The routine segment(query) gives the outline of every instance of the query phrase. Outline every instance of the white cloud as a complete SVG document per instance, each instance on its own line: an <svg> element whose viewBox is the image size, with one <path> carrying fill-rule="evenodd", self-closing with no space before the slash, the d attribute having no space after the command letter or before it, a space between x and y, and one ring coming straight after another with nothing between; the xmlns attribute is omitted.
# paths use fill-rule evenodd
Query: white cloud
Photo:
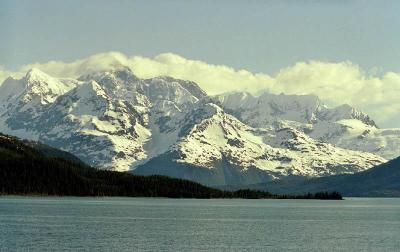
<svg viewBox="0 0 400 252"><path fill-rule="evenodd" d="M129 61L130 65L129 65L138 76L146 78L162 75L168 75L176 78L187 79L197 82L204 89L210 94L215 94L229 91L242 90L255 93L263 89L269 89L273 84L274 80L266 74L254 74L245 70L238 70L222 65L214 65L199 61L186 59L174 54L168 53L159 55L152 59L140 57L132 57Z"/></svg>
<svg viewBox="0 0 400 252"><path fill-rule="evenodd" d="M75 78L88 73L110 69L122 65L128 65L128 58L124 55L120 53L116 52L110 52L108 53L103 53L94 55L85 59L80 59L73 62L67 63L60 61L52 61L45 63L39 63L29 64L21 67L20 70L21 72L25 72L32 68L37 68L51 75L59 77L66 77Z"/></svg>
<svg viewBox="0 0 400 252"><path fill-rule="evenodd" d="M21 77L22 73L18 72L14 72L6 70L3 66L0 66L0 85L2 84L4 80L11 76L12 77L18 78Z"/></svg>
<svg viewBox="0 0 400 252"><path fill-rule="evenodd" d="M245 70L236 70L230 67L222 65L215 65L200 61L187 59L172 53L165 53L152 58L137 56L129 57L117 52L111 52L94 55L88 58L68 63L60 61L52 61L45 63L38 63L22 66L16 74L0 68L0 82L10 74L17 75L24 72L33 67L38 68L52 75L60 77L76 77L90 72L104 70L123 65L130 67L136 75L142 78L148 78L161 75L168 75L176 78L192 80L196 82L210 94L214 94L236 90L247 91L255 94L265 90L273 93L304 94L313 93L329 104L334 105L347 103L363 110L368 113L381 124L388 122L393 123L393 118L400 115L400 103L398 99L400 95L400 73L388 72L378 76L379 71L372 69L368 74L357 65L350 62L329 63L317 61L301 62L283 69L275 77L262 73L255 74Z"/></svg>
<svg viewBox="0 0 400 252"><path fill-rule="evenodd" d="M332 63L328 63L313 61L308 63L298 63L291 67L281 70L277 76L275 76L276 83L275 87L281 88L283 92L293 94L304 94L311 93L315 94L328 103L334 105L347 103L361 109L371 115L380 124L387 126L386 122L391 121L392 118L400 114L400 102L397 100L400 95L400 73L387 72L381 77L364 72L360 67L350 62Z"/></svg>

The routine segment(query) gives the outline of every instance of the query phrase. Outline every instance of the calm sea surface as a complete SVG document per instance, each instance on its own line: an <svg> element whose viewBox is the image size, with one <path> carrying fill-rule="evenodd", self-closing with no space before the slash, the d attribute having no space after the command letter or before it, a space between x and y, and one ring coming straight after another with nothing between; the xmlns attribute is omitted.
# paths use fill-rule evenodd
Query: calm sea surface
<svg viewBox="0 0 400 252"><path fill-rule="evenodd" d="M0 197L0 251L175 251L361 251L400 251L400 199L371 199L351 198L341 201L295 200L216 200L125 198L84 198Z"/></svg>

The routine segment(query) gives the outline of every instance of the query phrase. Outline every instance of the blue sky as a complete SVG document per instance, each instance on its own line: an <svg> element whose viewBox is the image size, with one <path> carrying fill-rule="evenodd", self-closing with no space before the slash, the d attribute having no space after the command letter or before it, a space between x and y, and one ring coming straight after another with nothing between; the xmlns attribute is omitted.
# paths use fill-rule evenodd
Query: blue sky
<svg viewBox="0 0 400 252"><path fill-rule="evenodd" d="M100 52L119 51L128 55L140 55L151 57L161 53L172 52L187 58L218 64L247 69L253 72L275 73L280 69L294 64L299 61L317 60L330 62L351 61L358 64L364 69L376 68L385 71L400 71L400 1L253 1L178 1L174 0L166 1L63 1L21 0L17 1L1 0L0 5L0 29L1 33L0 56L0 64L9 69L15 69L24 64L54 60L70 61Z"/></svg>
<svg viewBox="0 0 400 252"><path fill-rule="evenodd" d="M70 0L66 1L50 0L0 0L0 82L10 75L21 76L31 67L36 67L56 77L77 77L85 68L99 69L113 65L116 61L128 65L140 77L166 75L195 81L210 94L232 91L246 91L257 93L267 90L273 93L302 94L315 94L330 106L347 103L369 114L383 127L400 127L400 14L400 1L363 1L359 0L315 1L300 0L296 1L238 0L213 1L209 0L196 1L192 0L138 1ZM60 62L45 63L53 59Z"/></svg>

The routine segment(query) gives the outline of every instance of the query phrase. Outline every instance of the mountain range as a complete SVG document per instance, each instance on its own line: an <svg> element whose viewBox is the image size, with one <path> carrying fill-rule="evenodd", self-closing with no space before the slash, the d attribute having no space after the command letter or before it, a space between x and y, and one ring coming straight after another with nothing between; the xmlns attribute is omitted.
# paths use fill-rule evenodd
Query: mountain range
<svg viewBox="0 0 400 252"><path fill-rule="evenodd" d="M137 176L129 173L95 169L82 163L78 158L71 154L33 141L22 140L12 136L0 134L0 196L5 195L88 196L156 197L183 198L232 198L265 199L269 198L280 199L305 199L342 200L342 195L337 192L324 192L288 195L280 195L258 190L240 189L236 191L224 191L208 187L192 181L155 175L151 176Z"/></svg>
<svg viewBox="0 0 400 252"><path fill-rule="evenodd" d="M85 74L76 79L55 78L37 69L30 69L22 79L7 78L0 87L0 132L40 142L73 154L89 165L102 169L131 172L144 175L158 174L193 180L208 185L241 185L262 183L282 179L311 178L360 172L399 156L400 129L380 129L370 117L357 109L345 104L334 108L327 107L318 97L311 95L292 95L264 93L258 96L240 92L210 96L194 82L164 76L140 80L129 68L121 67L106 71Z"/></svg>
<svg viewBox="0 0 400 252"><path fill-rule="evenodd" d="M396 158L388 162L358 173L352 174L346 174L315 178L295 180L278 180L265 183L250 185L246 185L246 188L256 190L269 191L280 194L290 194L295 193L299 194L306 193L310 193L322 191L340 191L344 196L351 197L400 197L400 158ZM222 188L232 190L242 187L239 186L235 187L230 186Z"/></svg>

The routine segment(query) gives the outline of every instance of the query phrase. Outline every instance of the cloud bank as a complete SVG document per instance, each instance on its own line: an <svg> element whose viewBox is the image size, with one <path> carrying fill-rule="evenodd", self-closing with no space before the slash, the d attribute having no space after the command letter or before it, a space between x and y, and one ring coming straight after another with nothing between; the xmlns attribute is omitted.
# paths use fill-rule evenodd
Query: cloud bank
<svg viewBox="0 0 400 252"><path fill-rule="evenodd" d="M273 76L263 73L253 73L246 70L237 70L224 65L216 65L196 60L187 59L175 54L169 53L161 54L153 58L138 56L130 57L117 52L108 52L94 55L88 58L68 63L60 61L52 61L45 63L36 63L23 66L15 73L0 67L0 79L1 83L8 75L20 76L32 67L36 67L49 74L59 77L70 77L74 78L87 73L115 68L121 66L129 66L138 77L147 78L163 75L195 81L206 91L210 94L215 94L232 91L245 91L255 94L265 91L273 93L300 94L314 94L330 105L335 105L347 103L360 109L371 115L381 126L400 127L400 103L397 97L400 97L400 73L388 72L380 74L365 71L355 64L351 62L330 63L317 61L301 62L280 70L277 74Z"/></svg>

